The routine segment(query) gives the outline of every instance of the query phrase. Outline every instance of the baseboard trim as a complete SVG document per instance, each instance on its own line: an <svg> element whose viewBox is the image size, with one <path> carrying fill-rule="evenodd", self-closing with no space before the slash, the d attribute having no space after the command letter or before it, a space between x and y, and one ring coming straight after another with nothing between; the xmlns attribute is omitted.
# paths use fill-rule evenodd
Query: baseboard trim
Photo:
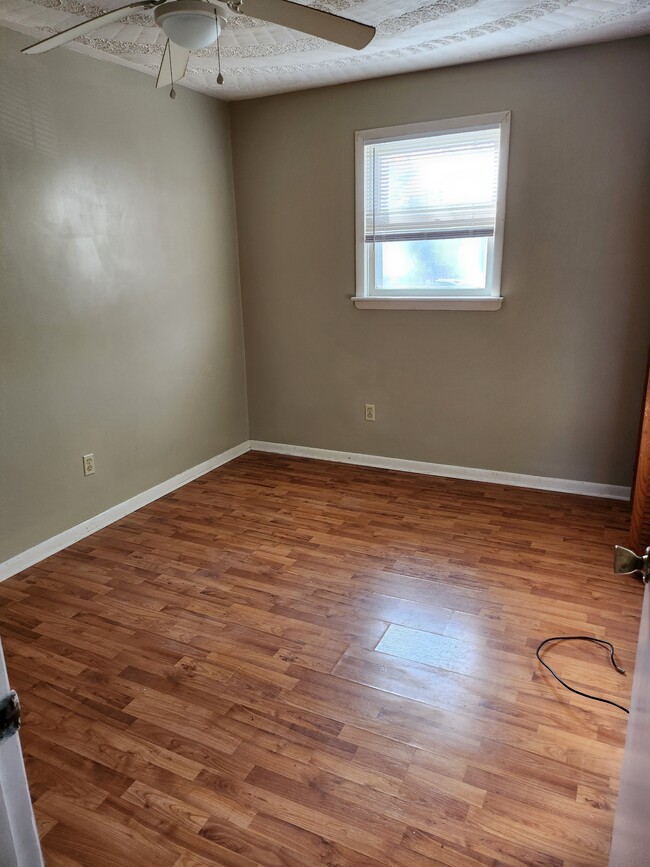
<svg viewBox="0 0 650 867"><path fill-rule="evenodd" d="M575 494L603 498L626 500L630 498L630 488L605 484L497 471L440 464L428 462L362 454L261 441L250 440L250 450L301 457L422 474L543 490Z"/></svg>
<svg viewBox="0 0 650 867"><path fill-rule="evenodd" d="M37 563L80 540L211 471L229 462L250 450L250 442L246 441L161 483L55 536L48 539L0 564L0 582Z"/></svg>
<svg viewBox="0 0 650 867"><path fill-rule="evenodd" d="M631 488L604 484L455 466L427 462L252 440L244 442L149 489L7 560L0 564L0 582L38 563L63 549L211 471L252 450L257 451L429 475L461 479L611 499L628 500Z"/></svg>

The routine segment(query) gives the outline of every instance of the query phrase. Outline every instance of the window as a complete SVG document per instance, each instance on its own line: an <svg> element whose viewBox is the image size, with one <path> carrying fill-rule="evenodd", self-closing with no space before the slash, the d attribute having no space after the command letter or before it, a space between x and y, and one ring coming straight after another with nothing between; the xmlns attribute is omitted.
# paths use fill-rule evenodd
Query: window
<svg viewBox="0 0 650 867"><path fill-rule="evenodd" d="M436 122L356 132L357 264L357 291L354 299L357 306L462 309L500 309L500 284L510 113L506 112Z"/></svg>

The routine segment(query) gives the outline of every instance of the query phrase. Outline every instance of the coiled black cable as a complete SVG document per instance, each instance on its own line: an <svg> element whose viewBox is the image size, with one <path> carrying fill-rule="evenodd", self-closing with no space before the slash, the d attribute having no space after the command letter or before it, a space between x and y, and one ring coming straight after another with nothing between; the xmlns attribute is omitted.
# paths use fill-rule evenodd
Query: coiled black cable
<svg viewBox="0 0 650 867"><path fill-rule="evenodd" d="M536 655L538 660L563 687L572 692L586 698L604 703L609 704L629 714L629 710L617 702L604 698L583 692L569 685L560 677L556 673L541 657L540 652L545 645L551 642L582 640L598 644L608 646L610 653L610 659L613 666L619 673L625 674L625 670L616 662L614 645L608 641L588 636L559 636L546 639L539 644L536 650Z"/></svg>

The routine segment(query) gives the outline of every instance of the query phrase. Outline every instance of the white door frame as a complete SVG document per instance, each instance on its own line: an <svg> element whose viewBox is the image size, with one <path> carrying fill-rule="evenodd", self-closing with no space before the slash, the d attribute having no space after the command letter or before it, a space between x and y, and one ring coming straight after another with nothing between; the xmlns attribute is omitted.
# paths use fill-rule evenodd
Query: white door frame
<svg viewBox="0 0 650 867"><path fill-rule="evenodd" d="M26 776L19 736L16 732L7 739L0 742L0 853L2 867L44 867ZM0 699L4 698L10 690L2 646L0 641Z"/></svg>

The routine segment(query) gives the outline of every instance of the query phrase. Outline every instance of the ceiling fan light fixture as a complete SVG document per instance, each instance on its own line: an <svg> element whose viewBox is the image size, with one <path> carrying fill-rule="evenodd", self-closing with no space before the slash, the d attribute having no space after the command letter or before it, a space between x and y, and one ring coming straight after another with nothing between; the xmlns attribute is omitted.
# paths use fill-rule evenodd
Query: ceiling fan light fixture
<svg viewBox="0 0 650 867"><path fill-rule="evenodd" d="M171 41L177 45L187 49L197 49L204 48L215 42L220 32L224 20L222 16L218 16L216 7L212 4L203 0L172 0L172 2L166 2L155 8L154 13L156 22Z"/></svg>

